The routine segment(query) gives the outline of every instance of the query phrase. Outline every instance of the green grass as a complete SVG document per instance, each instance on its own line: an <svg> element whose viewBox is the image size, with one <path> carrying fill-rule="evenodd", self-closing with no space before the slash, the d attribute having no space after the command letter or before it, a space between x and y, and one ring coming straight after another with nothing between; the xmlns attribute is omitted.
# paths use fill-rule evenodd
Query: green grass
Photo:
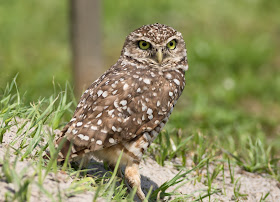
<svg viewBox="0 0 280 202"><path fill-rule="evenodd" d="M76 102L73 99L73 92L67 83L64 90L59 91L48 98L43 98L38 101L26 106L22 103L23 97L17 89L15 78L5 89L4 93L0 97L0 102L1 106L0 117L2 121L0 129L2 138L14 125L18 125L17 135L10 144L4 159L0 159L0 163L3 171L0 177L3 180L13 184L15 188L15 192L8 191L5 196L7 201L19 200L20 201L29 200L31 185L34 184L39 187L41 193L53 200L62 199L62 195L56 196L52 196L44 187L44 181L49 173L57 173L61 170L66 172L74 179L71 185L66 191L66 196L70 196L87 191L93 191L96 199L100 197L110 200L112 199L118 201L124 200L130 201L134 198L135 192L128 192L123 180L116 176L118 165L112 173L108 173L103 176L93 175L86 175L90 170L82 170L81 165L76 169L66 162L62 165L57 164L56 159L59 149L55 149L53 143L54 133L54 129L62 127L65 123L65 119L69 119L73 111ZM210 201L212 193L222 192L222 190L217 189L212 184L219 174L224 173L224 166L228 165L230 172L231 182L234 186L233 192L236 200L245 199L247 195L240 192L240 178L236 179L234 169L237 165L250 172L267 173L272 177L280 181L280 170L278 165L280 161L271 151L279 149L266 143L261 137L255 136L236 136L234 140L236 145L240 145L240 153L236 147L227 148L227 143L216 139L215 144L201 132L196 132L192 134L185 133L185 131L178 129L171 130L165 129L159 136L151 146L148 151L151 156L163 167L167 161L172 161L176 158L180 160L175 166L181 171L172 179L166 182L154 191L150 190L146 200L154 201L164 197L174 197L174 201L187 200L200 201L207 197ZM203 182L209 189L200 191L198 196L193 194L187 195L178 195L176 190L186 183L196 181ZM30 161L33 169L32 173L26 169L17 172L16 165L25 160ZM50 160L43 159L43 155L48 147L52 157ZM187 158L192 159L193 164L191 169L187 169L186 164ZM10 152L15 155L17 159L11 160L9 157ZM175 190L171 192L166 191L170 186L175 186ZM210 164L215 165L212 170L208 169ZM195 177L189 174L192 172L196 173ZM263 200L269 195L264 195L261 200ZM206 175L202 173L204 169L207 171ZM229 140L233 141L233 137L229 136ZM46 124L50 129L44 129ZM16 148L15 144L19 144Z"/></svg>

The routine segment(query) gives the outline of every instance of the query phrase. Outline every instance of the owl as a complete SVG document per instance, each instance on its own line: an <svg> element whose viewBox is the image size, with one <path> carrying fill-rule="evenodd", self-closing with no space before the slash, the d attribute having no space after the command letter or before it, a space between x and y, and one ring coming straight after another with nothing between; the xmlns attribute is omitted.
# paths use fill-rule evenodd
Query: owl
<svg viewBox="0 0 280 202"><path fill-rule="evenodd" d="M143 26L130 33L126 38L121 54L117 62L98 79L90 85L81 97L78 105L71 120L62 130L59 137L56 141L56 146L62 141L63 146L59 153L59 160L65 159L67 155L73 160L82 157L87 158L93 155L97 158L104 161L113 166L115 165L121 152L123 152L121 160L121 165L125 166L124 176L129 186L136 188L138 197L142 200L146 197L141 188L141 183L139 171L139 165L143 155L147 149L167 122L172 111L185 86L185 72L188 68L187 54L182 34L171 27L157 23Z"/></svg>

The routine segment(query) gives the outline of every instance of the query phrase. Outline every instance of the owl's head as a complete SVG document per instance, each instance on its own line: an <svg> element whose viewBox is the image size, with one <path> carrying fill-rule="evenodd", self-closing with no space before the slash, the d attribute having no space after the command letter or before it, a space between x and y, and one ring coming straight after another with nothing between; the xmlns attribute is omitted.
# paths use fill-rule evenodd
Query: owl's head
<svg viewBox="0 0 280 202"><path fill-rule="evenodd" d="M164 25L156 23L157 24L145 25L130 33L127 37L122 51L122 57L124 57L128 60L153 68L168 69L170 68L175 69L181 69L186 70L188 69L187 58L187 53L184 40L183 39L182 34L171 27Z"/></svg>

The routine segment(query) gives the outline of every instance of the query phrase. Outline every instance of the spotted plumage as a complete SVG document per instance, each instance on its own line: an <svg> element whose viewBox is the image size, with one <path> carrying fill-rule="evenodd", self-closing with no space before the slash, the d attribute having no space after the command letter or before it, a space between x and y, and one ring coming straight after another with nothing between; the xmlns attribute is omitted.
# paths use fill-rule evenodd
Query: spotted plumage
<svg viewBox="0 0 280 202"><path fill-rule="evenodd" d="M141 27L127 36L121 55L117 62L89 87L83 94L71 120L64 128L61 132L60 137L56 140L57 146L63 139L64 141L60 154L60 160L64 159L69 151L71 159L82 156L88 156L93 155L113 165L115 164L121 151L124 152L121 163L126 166L125 177L130 185L137 187L137 194L141 200L145 197L141 189L141 184L138 167L143 154L165 125L172 111L185 86L185 78L184 74L188 67L186 50L184 41L181 34L169 26L158 24L153 24Z"/></svg>

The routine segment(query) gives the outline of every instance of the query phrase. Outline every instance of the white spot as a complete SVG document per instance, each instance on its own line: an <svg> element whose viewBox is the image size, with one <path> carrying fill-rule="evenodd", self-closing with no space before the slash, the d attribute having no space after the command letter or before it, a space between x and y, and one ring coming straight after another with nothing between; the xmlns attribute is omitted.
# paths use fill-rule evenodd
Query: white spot
<svg viewBox="0 0 280 202"><path fill-rule="evenodd" d="M180 81L177 79L172 80L178 85L180 85Z"/></svg>
<svg viewBox="0 0 280 202"><path fill-rule="evenodd" d="M137 122L139 125L143 123L142 122L141 119L137 119Z"/></svg>
<svg viewBox="0 0 280 202"><path fill-rule="evenodd" d="M133 75L133 78L139 78L139 75Z"/></svg>
<svg viewBox="0 0 280 202"><path fill-rule="evenodd" d="M84 93L86 93L84 94L88 93L88 91L87 89Z"/></svg>
<svg viewBox="0 0 280 202"><path fill-rule="evenodd" d="M76 120L76 118L73 118L69 121L71 122Z"/></svg>
<svg viewBox="0 0 280 202"><path fill-rule="evenodd" d="M101 145L102 145L102 141L100 140L98 140L97 139L96 144Z"/></svg>
<svg viewBox="0 0 280 202"><path fill-rule="evenodd" d="M119 103L124 106L125 105L127 104L127 101L125 100L123 100Z"/></svg>
<svg viewBox="0 0 280 202"><path fill-rule="evenodd" d="M155 124L159 124L159 120L157 120L156 119Z"/></svg>
<svg viewBox="0 0 280 202"><path fill-rule="evenodd" d="M146 78L142 81L144 81L144 83L148 84L152 84L151 83L150 79Z"/></svg>
<svg viewBox="0 0 280 202"><path fill-rule="evenodd" d="M114 101L114 105L117 109L119 106L117 100Z"/></svg>
<svg viewBox="0 0 280 202"><path fill-rule="evenodd" d="M147 117L151 120L153 119L153 115L152 114Z"/></svg>
<svg viewBox="0 0 280 202"><path fill-rule="evenodd" d="M66 132L67 133L71 133L72 129L71 130L70 126Z"/></svg>
<svg viewBox="0 0 280 202"><path fill-rule="evenodd" d="M143 104L142 107L142 111L146 111L147 110L147 106Z"/></svg>
<svg viewBox="0 0 280 202"><path fill-rule="evenodd" d="M78 127L84 124L82 122L78 122L77 125Z"/></svg>
<svg viewBox="0 0 280 202"><path fill-rule="evenodd" d="M98 118L102 115L102 112L100 113L95 117Z"/></svg>
<svg viewBox="0 0 280 202"><path fill-rule="evenodd" d="M139 87L137 90L138 94L141 90Z"/></svg>
<svg viewBox="0 0 280 202"><path fill-rule="evenodd" d="M101 125L102 121L100 118L97 123L99 125Z"/></svg>
<svg viewBox="0 0 280 202"><path fill-rule="evenodd" d="M120 132L122 131L122 128L118 128L117 131ZM128 118L129 118L129 117L128 116Z"/></svg>
<svg viewBox="0 0 280 202"><path fill-rule="evenodd" d="M151 131L153 129L150 127L145 128L148 130L146 131Z"/></svg>
<svg viewBox="0 0 280 202"><path fill-rule="evenodd" d="M111 86L113 87L111 88L116 88L116 84L113 83Z"/></svg>
<svg viewBox="0 0 280 202"><path fill-rule="evenodd" d="M78 130L74 129L73 131L72 129L72 132L74 135L77 134Z"/></svg>
<svg viewBox="0 0 280 202"><path fill-rule="evenodd" d="M102 89L101 91L100 89L97 93L98 97L103 93Z"/></svg>
<svg viewBox="0 0 280 202"><path fill-rule="evenodd" d="M97 126L91 126L91 129L94 130L98 130Z"/></svg>
<svg viewBox="0 0 280 202"><path fill-rule="evenodd" d="M124 124L126 122L131 118L129 117L128 117L123 120Z"/></svg>
<svg viewBox="0 0 280 202"><path fill-rule="evenodd" d="M160 101L157 101L157 107L160 106Z"/></svg>
<svg viewBox="0 0 280 202"><path fill-rule="evenodd" d="M115 141L113 138L109 138L109 143L113 144Z"/></svg>
<svg viewBox="0 0 280 202"><path fill-rule="evenodd" d="M169 92L169 96L172 97L173 96L173 92Z"/></svg>
<svg viewBox="0 0 280 202"><path fill-rule="evenodd" d="M129 114L132 114L132 112L130 108L128 106L127 111Z"/></svg>
<svg viewBox="0 0 280 202"><path fill-rule="evenodd" d="M104 91L102 95L104 98L108 96L108 92L106 91Z"/></svg>
<svg viewBox="0 0 280 202"><path fill-rule="evenodd" d="M102 130L99 132L104 133L106 134L108 131L104 129L100 129Z"/></svg>
<svg viewBox="0 0 280 202"><path fill-rule="evenodd" d="M112 116L112 115L114 111L114 109L108 111L108 115Z"/></svg>
<svg viewBox="0 0 280 202"><path fill-rule="evenodd" d="M85 141L89 140L89 137L82 134L79 134L78 137L82 140L87 140Z"/></svg>
<svg viewBox="0 0 280 202"><path fill-rule="evenodd" d="M92 142L96 139L93 138L91 138L91 142Z"/></svg>
<svg viewBox="0 0 280 202"><path fill-rule="evenodd" d="M145 120L145 116L143 114L142 116L142 120L144 121Z"/></svg>
<svg viewBox="0 0 280 202"><path fill-rule="evenodd" d="M112 129L115 133L117 130L115 126L112 126Z"/></svg>
<svg viewBox="0 0 280 202"><path fill-rule="evenodd" d="M116 90L111 93L114 95L116 94L118 90Z"/></svg>
<svg viewBox="0 0 280 202"><path fill-rule="evenodd" d="M147 111L147 114L150 115L153 113L153 110L149 108Z"/></svg>
<svg viewBox="0 0 280 202"><path fill-rule="evenodd" d="M157 92L156 94L154 91L153 96L157 96Z"/></svg>
<svg viewBox="0 0 280 202"><path fill-rule="evenodd" d="M173 76L169 73L167 73L165 77L168 79L171 79L172 77Z"/></svg>
<svg viewBox="0 0 280 202"><path fill-rule="evenodd" d="M123 90L127 90L129 86L126 82L123 87Z"/></svg>

